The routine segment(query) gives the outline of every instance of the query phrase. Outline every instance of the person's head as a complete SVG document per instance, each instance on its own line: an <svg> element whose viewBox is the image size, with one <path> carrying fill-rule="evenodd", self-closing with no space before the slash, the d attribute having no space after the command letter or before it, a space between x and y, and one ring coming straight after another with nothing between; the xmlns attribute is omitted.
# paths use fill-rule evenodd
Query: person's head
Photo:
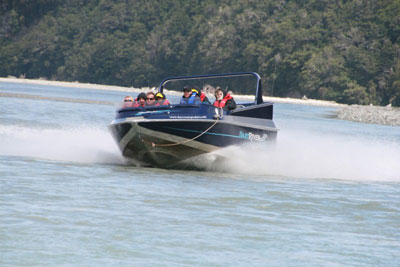
<svg viewBox="0 0 400 267"><path fill-rule="evenodd" d="M127 96L124 98L124 102L133 102L133 100L132 96Z"/></svg>
<svg viewBox="0 0 400 267"><path fill-rule="evenodd" d="M140 105L143 106L145 105L146 101L147 98L145 93L141 92L143 93L140 93L137 97L137 103L138 101Z"/></svg>
<svg viewBox="0 0 400 267"><path fill-rule="evenodd" d="M224 96L224 93L222 89L220 88L218 88L215 92L215 96L217 100L222 100Z"/></svg>
<svg viewBox="0 0 400 267"><path fill-rule="evenodd" d="M155 99L155 94L152 92L148 92L146 98L147 96L146 101L148 102L145 102L149 105L155 104L154 103Z"/></svg>
<svg viewBox="0 0 400 267"><path fill-rule="evenodd" d="M185 98L189 98L192 92L191 88L190 88L186 86L183 88L183 97Z"/></svg>
<svg viewBox="0 0 400 267"><path fill-rule="evenodd" d="M155 96L155 100L158 101L159 101L165 98L165 97L162 93L158 92Z"/></svg>

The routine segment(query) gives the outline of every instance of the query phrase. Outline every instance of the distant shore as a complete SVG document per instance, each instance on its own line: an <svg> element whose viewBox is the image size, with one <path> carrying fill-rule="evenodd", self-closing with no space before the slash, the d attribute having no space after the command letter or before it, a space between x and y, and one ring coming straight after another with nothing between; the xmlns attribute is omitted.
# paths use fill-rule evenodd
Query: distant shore
<svg viewBox="0 0 400 267"><path fill-rule="evenodd" d="M396 126L400 126L400 108L373 106L350 105L340 104L332 101L328 101L311 99L305 99L285 98L264 96L263 99L266 101L277 103L298 104L302 105L325 106L338 108L335 117L342 120L347 120L357 122L369 123ZM136 93L151 90L155 90L155 88L139 88L94 84L88 83L70 82L52 81L41 79L23 79L11 77L6 78L0 78L0 82L34 84L58 86L78 88L83 88L97 90L110 90ZM254 99L254 96L248 95L236 95L235 97L239 99ZM178 92L167 92L173 94L178 94Z"/></svg>
<svg viewBox="0 0 400 267"><path fill-rule="evenodd" d="M152 90L155 90L155 88L143 87L145 88L124 87L120 86L104 85L87 83L71 82L56 81L52 81L41 79L26 79L10 77L6 78L0 78L0 82L20 83L58 86L78 88L84 88L98 90L108 90L128 92L134 92L134 93ZM263 96L264 101L267 101L279 103L298 104L307 105L324 106L328 106L339 107L344 105L336 103L332 101L328 101L311 99L302 99L286 98ZM254 99L254 95L233 95L240 99ZM179 92L171 91L165 91L172 94L180 94Z"/></svg>
<svg viewBox="0 0 400 267"><path fill-rule="evenodd" d="M34 84L47 85L67 87L80 88L92 89L99 90L110 90L119 91L134 92L141 91L141 89L134 88L130 87L126 87L107 85L94 84L88 83L70 82L56 81L52 81L41 79L28 79L8 77L9 78L1 78L0 76L0 82L20 83L29 84Z"/></svg>

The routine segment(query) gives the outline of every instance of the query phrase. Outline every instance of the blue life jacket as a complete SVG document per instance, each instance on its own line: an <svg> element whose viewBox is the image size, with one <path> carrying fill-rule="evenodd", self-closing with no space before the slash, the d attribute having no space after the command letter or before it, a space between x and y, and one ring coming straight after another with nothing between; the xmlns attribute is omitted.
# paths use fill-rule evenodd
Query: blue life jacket
<svg viewBox="0 0 400 267"><path fill-rule="evenodd" d="M182 97L180 103L181 104L199 104L201 103L201 99L200 98L197 94L193 92L189 98L186 98Z"/></svg>

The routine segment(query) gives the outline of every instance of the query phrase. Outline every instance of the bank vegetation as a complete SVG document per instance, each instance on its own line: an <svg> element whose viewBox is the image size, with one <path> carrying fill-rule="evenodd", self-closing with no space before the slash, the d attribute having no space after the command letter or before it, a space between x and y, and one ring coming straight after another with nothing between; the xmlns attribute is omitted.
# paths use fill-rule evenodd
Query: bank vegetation
<svg viewBox="0 0 400 267"><path fill-rule="evenodd" d="M155 85L165 76L244 71L256 71L262 76L266 95L286 97L306 97L351 104L400 105L400 0L335 0L286 1L282 0L217 1L139 0L113 1L109 0L50 0L20 1L4 0L0 4L0 77L10 76L33 78L138 87Z"/></svg>

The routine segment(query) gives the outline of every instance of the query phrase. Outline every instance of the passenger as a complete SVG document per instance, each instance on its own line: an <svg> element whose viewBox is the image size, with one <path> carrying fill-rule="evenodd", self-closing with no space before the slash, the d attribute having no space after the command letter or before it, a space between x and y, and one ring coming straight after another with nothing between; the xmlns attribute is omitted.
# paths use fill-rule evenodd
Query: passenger
<svg viewBox="0 0 400 267"><path fill-rule="evenodd" d="M133 105L133 107L144 107L146 104L146 97L147 99L145 92L144 94L143 92L139 94L136 99Z"/></svg>
<svg viewBox="0 0 400 267"><path fill-rule="evenodd" d="M200 98L200 102L202 103L206 103L211 104L211 103L208 99L205 93L196 88L192 88L192 93L193 93L197 94L195 95Z"/></svg>
<svg viewBox="0 0 400 267"><path fill-rule="evenodd" d="M122 108L128 108L133 106L133 100L132 96L126 96L124 99L124 104L123 102Z"/></svg>
<svg viewBox="0 0 400 267"><path fill-rule="evenodd" d="M146 105L149 106L153 106L155 103L155 95L154 93L150 91L150 92L147 93L146 98L147 96L146 101Z"/></svg>
<svg viewBox="0 0 400 267"><path fill-rule="evenodd" d="M202 90L200 94L200 99L202 103L204 103L211 104L211 103L206 95Z"/></svg>
<svg viewBox="0 0 400 267"><path fill-rule="evenodd" d="M158 92L155 96L155 101L156 99L155 106L167 105L171 105L170 104L169 100L167 100L164 94L160 92Z"/></svg>
<svg viewBox="0 0 400 267"><path fill-rule="evenodd" d="M212 104L216 107L222 108L225 110L232 110L236 108L236 104L232 96L228 93L224 93L224 91L220 88L218 88L215 92L216 101Z"/></svg>
<svg viewBox="0 0 400 267"><path fill-rule="evenodd" d="M199 89L195 88L192 88L191 91L191 96L189 98L188 103L191 104L198 104L202 102L201 100L200 93Z"/></svg>
<svg viewBox="0 0 400 267"><path fill-rule="evenodd" d="M188 87L184 87L183 91L183 95L181 99L180 104L197 104L201 103L200 95L198 89L193 88L191 89Z"/></svg>
<svg viewBox="0 0 400 267"><path fill-rule="evenodd" d="M181 99L180 104L187 104L189 99L191 95L191 89L189 87L185 86L182 91L183 91L183 95Z"/></svg>

